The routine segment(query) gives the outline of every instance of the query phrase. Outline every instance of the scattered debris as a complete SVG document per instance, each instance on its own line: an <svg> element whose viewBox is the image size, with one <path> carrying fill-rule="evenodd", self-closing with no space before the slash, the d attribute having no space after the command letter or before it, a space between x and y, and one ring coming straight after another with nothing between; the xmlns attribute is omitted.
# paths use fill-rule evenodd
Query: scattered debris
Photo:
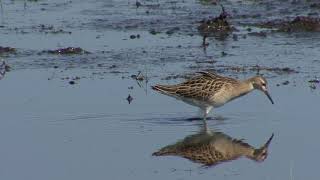
<svg viewBox="0 0 320 180"><path fill-rule="evenodd" d="M238 35L237 34L233 34L232 38L233 38L234 41L238 41Z"/></svg>
<svg viewBox="0 0 320 180"><path fill-rule="evenodd" d="M161 33L155 30L156 29L151 29L149 32L150 34L155 35Z"/></svg>
<svg viewBox="0 0 320 180"><path fill-rule="evenodd" d="M8 47L4 47L0 46L0 54L5 53L15 53L16 51L16 49L14 48Z"/></svg>
<svg viewBox="0 0 320 180"><path fill-rule="evenodd" d="M277 67L273 68L269 67L265 67L256 65L257 66L251 66L253 67L249 68L249 70L254 71L268 71L273 72L279 74L288 74L297 73L299 72L295 70L288 67L282 68Z"/></svg>
<svg viewBox="0 0 320 180"><path fill-rule="evenodd" d="M129 94L127 98L125 99L127 100L129 104L133 101L133 97Z"/></svg>
<svg viewBox="0 0 320 180"><path fill-rule="evenodd" d="M162 78L162 80L166 80L179 79L187 79L191 78L194 74L187 74L181 75L183 74L178 74L176 75L170 75L164 78Z"/></svg>
<svg viewBox="0 0 320 180"><path fill-rule="evenodd" d="M179 27L176 27L172 28L166 31L166 33L167 35L171 35L176 32L180 30L180 28Z"/></svg>
<svg viewBox="0 0 320 180"><path fill-rule="evenodd" d="M116 65L112 65L108 67L110 68L108 69L113 69L118 67Z"/></svg>
<svg viewBox="0 0 320 180"><path fill-rule="evenodd" d="M320 80L316 78L317 79L313 79L308 81L309 83L309 87L313 90L314 90L318 87L316 86L320 86Z"/></svg>
<svg viewBox="0 0 320 180"><path fill-rule="evenodd" d="M267 37L267 33L263 31L259 32L252 32L248 33L249 36L253 36L262 37Z"/></svg>
<svg viewBox="0 0 320 180"><path fill-rule="evenodd" d="M142 75L141 70L140 72L139 70L137 75L131 75L131 79L132 78L138 81L142 81L146 78Z"/></svg>
<svg viewBox="0 0 320 180"><path fill-rule="evenodd" d="M309 6L312 8L320 9L320 3L314 3Z"/></svg>
<svg viewBox="0 0 320 180"><path fill-rule="evenodd" d="M136 34L138 35L130 35L130 39L134 39L138 38L139 39L140 38L140 34Z"/></svg>
<svg viewBox="0 0 320 180"><path fill-rule="evenodd" d="M281 32L295 32L308 31L312 31L319 32L320 30L320 19L318 18L311 17L307 16L297 16L297 17L290 21L284 20L274 20L258 25L259 26L263 28L274 28Z"/></svg>
<svg viewBox="0 0 320 180"><path fill-rule="evenodd" d="M231 26L227 20L227 18L229 15L225 10L223 6L221 5L222 10L221 14L217 17L212 18L207 20L202 20L200 26L198 26L198 28L199 32L203 35L209 36L220 35L227 33L228 33L235 30L235 28Z"/></svg>
<svg viewBox="0 0 320 180"><path fill-rule="evenodd" d="M68 55L83 54L89 54L91 53L87 51L82 49L83 48L77 47L69 47L65 48L62 48L54 50L50 50L42 51L42 53L57 54L64 55Z"/></svg>
<svg viewBox="0 0 320 180"><path fill-rule="evenodd" d="M243 72L257 72L258 75L261 71L266 71L275 73L279 75L286 74L297 73L299 72L295 70L287 67L283 68L275 67L276 68L269 67L257 66L259 65L251 66L239 66L221 65L217 65L213 68L215 69L208 69L215 71L219 73L224 73L228 71Z"/></svg>
<svg viewBox="0 0 320 180"><path fill-rule="evenodd" d="M317 88L315 83L311 83L310 85L309 83L309 87L313 90L315 90Z"/></svg>
<svg viewBox="0 0 320 180"><path fill-rule="evenodd" d="M35 29L39 29L39 33L40 32L47 34L49 33L56 34L62 33L63 34L72 34L72 32L63 30L63 29L56 28L55 29L53 25L47 25L41 24L33 28Z"/></svg>
<svg viewBox="0 0 320 180"><path fill-rule="evenodd" d="M213 64L217 62L216 60L208 60L206 61L197 61L194 63L201 64Z"/></svg>
<svg viewBox="0 0 320 180"><path fill-rule="evenodd" d="M137 9L138 8L143 5L138 1L137 0L135 4Z"/></svg>
<svg viewBox="0 0 320 180"><path fill-rule="evenodd" d="M308 81L310 83L320 83L320 80L318 79L313 79Z"/></svg>
<svg viewBox="0 0 320 180"><path fill-rule="evenodd" d="M290 83L287 79L287 81L282 82L282 85L288 85Z"/></svg>

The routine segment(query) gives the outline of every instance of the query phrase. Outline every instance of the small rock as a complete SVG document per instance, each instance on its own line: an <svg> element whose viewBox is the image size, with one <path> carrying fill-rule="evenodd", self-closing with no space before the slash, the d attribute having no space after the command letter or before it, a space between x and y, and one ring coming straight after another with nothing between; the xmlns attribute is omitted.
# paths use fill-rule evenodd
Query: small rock
<svg viewBox="0 0 320 180"><path fill-rule="evenodd" d="M320 80L316 79L312 79L314 80L310 80L307 82L312 83L320 83Z"/></svg>
<svg viewBox="0 0 320 180"><path fill-rule="evenodd" d="M290 82L288 80L284 82L283 81L282 85L288 85Z"/></svg>
<svg viewBox="0 0 320 180"><path fill-rule="evenodd" d="M232 38L233 38L234 41L238 41L238 35L237 34L233 34Z"/></svg>
<svg viewBox="0 0 320 180"><path fill-rule="evenodd" d="M313 83L312 83L308 86L312 89L315 90L316 89L316 85Z"/></svg>
<svg viewBox="0 0 320 180"><path fill-rule="evenodd" d="M8 47L4 47L0 46L0 53L12 53L16 52L16 49L14 48Z"/></svg>
<svg viewBox="0 0 320 180"><path fill-rule="evenodd" d="M267 37L267 33L265 32L250 32L252 33L248 33L248 35L253 36L266 37Z"/></svg>
<svg viewBox="0 0 320 180"><path fill-rule="evenodd" d="M320 3L314 3L309 6L312 8L319 8L320 10Z"/></svg>
<svg viewBox="0 0 320 180"><path fill-rule="evenodd" d="M149 32L150 34L155 35L159 33L159 31L158 33L155 29L151 29Z"/></svg>
<svg viewBox="0 0 320 180"><path fill-rule="evenodd" d="M127 100L129 104L133 101L133 97L129 94L127 98L125 99Z"/></svg>
<svg viewBox="0 0 320 180"><path fill-rule="evenodd" d="M136 8L138 8L143 5L138 1L136 1Z"/></svg>
<svg viewBox="0 0 320 180"><path fill-rule="evenodd" d="M42 51L44 53L55 54L66 55L81 54L90 54L90 52L86 51L79 47L69 47L65 48L62 48L54 50Z"/></svg>
<svg viewBox="0 0 320 180"><path fill-rule="evenodd" d="M130 39L135 39L136 37L136 35L130 35Z"/></svg>

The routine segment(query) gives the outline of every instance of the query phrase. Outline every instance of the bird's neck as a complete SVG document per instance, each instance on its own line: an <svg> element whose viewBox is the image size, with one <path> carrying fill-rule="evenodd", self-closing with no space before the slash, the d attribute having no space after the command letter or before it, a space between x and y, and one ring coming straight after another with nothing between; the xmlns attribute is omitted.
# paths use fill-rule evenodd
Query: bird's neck
<svg viewBox="0 0 320 180"><path fill-rule="evenodd" d="M252 91L253 89L254 91L254 88L250 80L250 79L242 81L241 81L238 86L234 89L234 93L233 93L235 98L238 97L242 96Z"/></svg>
<svg viewBox="0 0 320 180"><path fill-rule="evenodd" d="M234 148L237 155L238 153L238 156L244 156L248 158L253 159L254 157L254 151L255 149L251 146L248 144L242 145L244 144L234 144Z"/></svg>

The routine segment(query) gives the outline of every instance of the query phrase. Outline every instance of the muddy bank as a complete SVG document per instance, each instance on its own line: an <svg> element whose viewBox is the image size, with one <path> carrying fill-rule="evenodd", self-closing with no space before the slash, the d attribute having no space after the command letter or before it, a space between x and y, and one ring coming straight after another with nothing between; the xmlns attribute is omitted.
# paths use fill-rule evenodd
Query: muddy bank
<svg viewBox="0 0 320 180"><path fill-rule="evenodd" d="M286 20L280 19L274 20L259 24L258 27L274 29L275 31L282 32L320 32L320 19L318 18L311 17L307 16L298 16L292 20Z"/></svg>
<svg viewBox="0 0 320 180"><path fill-rule="evenodd" d="M3 54L12 53L16 53L16 49L11 47L6 47L0 46L0 55Z"/></svg>
<svg viewBox="0 0 320 180"><path fill-rule="evenodd" d="M68 47L66 48L61 48L54 50L46 50L41 52L44 53L59 55L74 55L85 54L89 54L91 53L79 47Z"/></svg>

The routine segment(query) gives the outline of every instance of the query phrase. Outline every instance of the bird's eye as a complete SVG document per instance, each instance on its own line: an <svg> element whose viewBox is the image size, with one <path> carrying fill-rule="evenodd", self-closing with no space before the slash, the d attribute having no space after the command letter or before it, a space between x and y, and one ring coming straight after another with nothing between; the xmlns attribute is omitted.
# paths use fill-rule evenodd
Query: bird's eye
<svg viewBox="0 0 320 180"><path fill-rule="evenodd" d="M266 86L266 84L264 83L262 83L262 86Z"/></svg>

